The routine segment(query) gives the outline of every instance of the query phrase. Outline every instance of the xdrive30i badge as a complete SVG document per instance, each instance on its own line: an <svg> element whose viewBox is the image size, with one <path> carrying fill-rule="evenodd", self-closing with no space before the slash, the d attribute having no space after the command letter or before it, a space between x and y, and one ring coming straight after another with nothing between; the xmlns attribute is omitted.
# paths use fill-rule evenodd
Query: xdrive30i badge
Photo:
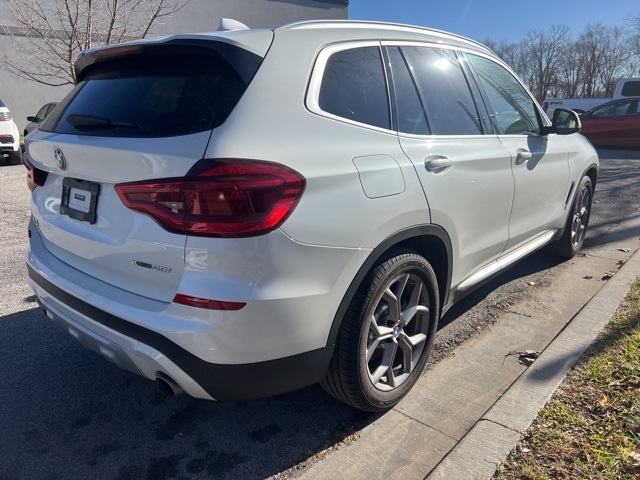
<svg viewBox="0 0 640 480"><path fill-rule="evenodd" d="M151 264L137 260L133 260L132 263L134 265L152 270L165 273L171 273L171 268L163 266Z"/></svg>

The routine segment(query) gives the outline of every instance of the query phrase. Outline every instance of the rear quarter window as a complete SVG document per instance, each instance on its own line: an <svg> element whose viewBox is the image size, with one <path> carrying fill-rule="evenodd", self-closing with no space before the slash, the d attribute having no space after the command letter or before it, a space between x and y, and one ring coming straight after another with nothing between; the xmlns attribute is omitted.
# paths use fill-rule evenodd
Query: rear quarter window
<svg viewBox="0 0 640 480"><path fill-rule="evenodd" d="M319 106L321 110L345 119L385 129L390 129L390 113L387 86L380 50L378 47L361 47L339 51L331 55L327 61L322 79L319 96Z"/></svg>
<svg viewBox="0 0 640 480"><path fill-rule="evenodd" d="M100 65L78 84L64 102L58 114L50 116L44 123L40 130L66 134L123 137L160 137L184 135L210 130L222 124L238 102L246 87L234 70L222 59L216 57L186 56L139 58L107 62Z"/></svg>

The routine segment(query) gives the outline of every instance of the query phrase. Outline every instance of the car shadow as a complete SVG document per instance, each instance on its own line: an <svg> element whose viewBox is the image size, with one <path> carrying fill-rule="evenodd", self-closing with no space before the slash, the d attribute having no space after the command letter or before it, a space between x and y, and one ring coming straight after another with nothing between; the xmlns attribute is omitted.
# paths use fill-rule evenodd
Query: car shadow
<svg viewBox="0 0 640 480"><path fill-rule="evenodd" d="M317 386L267 399L243 402L215 402L196 399L188 396L172 397L163 392L152 382L120 369L93 352L82 347L45 317L38 308L0 317L0 323L3 333L0 348L0 364L3 369L0 408L0 478L110 478L133 479L191 478L248 479L265 478L291 468L340 442L376 419L377 415L363 413L333 399Z"/></svg>
<svg viewBox="0 0 640 480"><path fill-rule="evenodd" d="M620 147L595 147L598 154L600 160L619 159L623 159L640 160L640 148Z"/></svg>

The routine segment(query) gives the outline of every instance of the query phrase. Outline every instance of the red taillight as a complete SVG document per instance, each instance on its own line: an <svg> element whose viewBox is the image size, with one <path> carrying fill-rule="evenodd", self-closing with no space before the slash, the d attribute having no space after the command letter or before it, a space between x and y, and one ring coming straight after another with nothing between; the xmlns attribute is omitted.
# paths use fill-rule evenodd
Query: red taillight
<svg viewBox="0 0 640 480"><path fill-rule="evenodd" d="M38 186L44 186L48 175L48 172L39 169L34 166L28 159L24 154L23 159L24 164L28 171L27 176L27 185L30 191L32 191Z"/></svg>
<svg viewBox="0 0 640 480"><path fill-rule="evenodd" d="M176 294L173 302L194 307L214 310L235 311L242 309L247 304L243 302L231 302L207 299L180 294Z"/></svg>
<svg viewBox="0 0 640 480"><path fill-rule="evenodd" d="M10 112L0 112L0 121L10 121L12 118L12 116Z"/></svg>
<svg viewBox="0 0 640 480"><path fill-rule="evenodd" d="M195 235L222 237L240 237L261 235L277 229L293 211L305 189L305 179L298 173L282 165L270 162L226 159L222 160L201 160L185 177L115 185L115 189L122 202L129 208L150 215L167 230Z"/></svg>

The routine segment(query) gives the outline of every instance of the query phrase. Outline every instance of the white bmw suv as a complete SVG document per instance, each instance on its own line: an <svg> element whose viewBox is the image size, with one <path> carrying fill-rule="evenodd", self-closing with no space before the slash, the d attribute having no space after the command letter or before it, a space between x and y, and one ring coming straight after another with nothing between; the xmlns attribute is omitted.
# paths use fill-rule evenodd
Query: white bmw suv
<svg viewBox="0 0 640 480"><path fill-rule="evenodd" d="M0 99L0 158L5 157L5 162L9 165L17 165L21 163L22 159L22 150L20 144L20 137L18 129L9 110Z"/></svg>
<svg viewBox="0 0 640 480"><path fill-rule="evenodd" d="M454 35L418 27L364 22L319 21L291 24L276 29L220 31L208 34L178 35L89 50L76 61L78 85L26 141L28 181L32 194L28 278L46 314L80 341L122 367L156 381L165 389L205 399L248 399L277 394L319 382L335 397L362 410L381 411L396 405L418 379L430 353L439 319L456 300L523 257L550 243L562 256L574 256L584 241L598 169L597 153L579 133L579 118L572 112L559 110L551 123L519 79L485 46Z"/></svg>

